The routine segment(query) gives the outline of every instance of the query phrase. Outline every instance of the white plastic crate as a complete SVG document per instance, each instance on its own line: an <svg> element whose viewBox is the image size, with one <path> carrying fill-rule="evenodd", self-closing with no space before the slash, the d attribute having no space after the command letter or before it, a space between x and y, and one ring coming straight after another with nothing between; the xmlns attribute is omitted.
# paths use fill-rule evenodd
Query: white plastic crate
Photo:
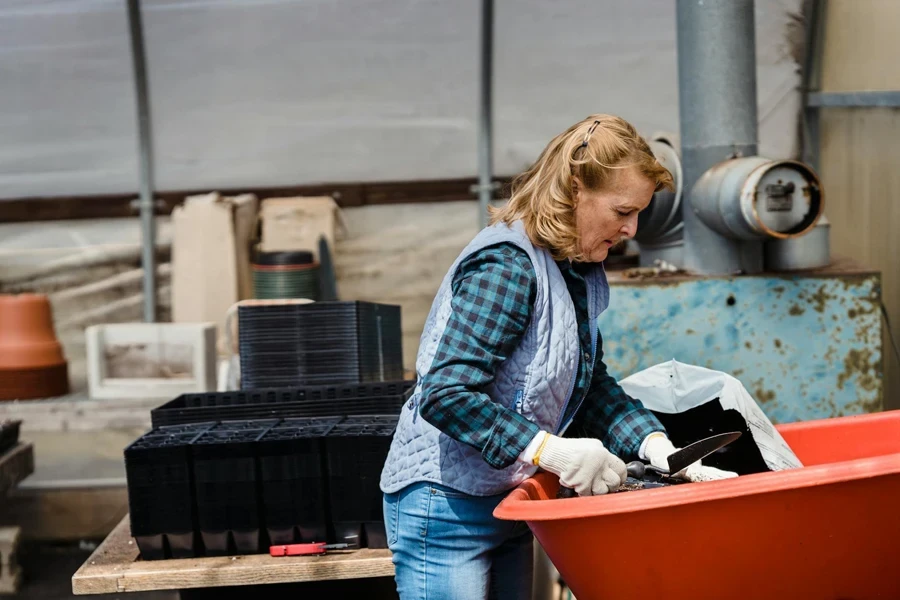
<svg viewBox="0 0 900 600"><path fill-rule="evenodd" d="M86 331L88 383L90 397L97 399L156 398L168 400L182 393L216 391L216 327L214 323L126 323L91 326Z"/></svg>

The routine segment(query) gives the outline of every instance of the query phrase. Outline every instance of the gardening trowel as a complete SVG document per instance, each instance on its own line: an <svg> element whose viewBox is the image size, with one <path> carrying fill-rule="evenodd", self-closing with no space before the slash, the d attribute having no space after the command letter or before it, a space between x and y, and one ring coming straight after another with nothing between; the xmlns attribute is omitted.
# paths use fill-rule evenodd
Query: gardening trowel
<svg viewBox="0 0 900 600"><path fill-rule="evenodd" d="M627 464L627 470L628 478L625 485L642 484L648 472L657 475L653 480L658 481L662 477L677 473L691 464L706 457L737 439L741 436L741 432L727 432L708 437L688 445L668 456L669 470L664 470L640 461L634 461ZM571 498L578 495L572 488L560 486L557 498Z"/></svg>

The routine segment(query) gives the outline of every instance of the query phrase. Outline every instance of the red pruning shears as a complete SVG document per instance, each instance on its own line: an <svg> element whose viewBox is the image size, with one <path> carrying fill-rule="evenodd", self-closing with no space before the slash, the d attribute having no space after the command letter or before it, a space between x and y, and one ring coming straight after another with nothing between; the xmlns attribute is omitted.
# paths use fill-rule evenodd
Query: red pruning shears
<svg viewBox="0 0 900 600"><path fill-rule="evenodd" d="M324 555L329 550L344 549L349 548L349 544L344 543L336 544L327 544L323 542L309 543L270 546L270 555L274 557L289 556L299 556Z"/></svg>

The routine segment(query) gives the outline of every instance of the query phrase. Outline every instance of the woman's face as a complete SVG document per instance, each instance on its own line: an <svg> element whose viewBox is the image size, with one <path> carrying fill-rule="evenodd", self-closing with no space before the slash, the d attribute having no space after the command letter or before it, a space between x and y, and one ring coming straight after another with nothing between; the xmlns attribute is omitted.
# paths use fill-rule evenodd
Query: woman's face
<svg viewBox="0 0 900 600"><path fill-rule="evenodd" d="M632 238L637 230L638 213L647 207L651 200L656 186L655 182L646 177L635 166L615 171L607 186L601 191L586 191L577 176L574 181L575 207L575 218L581 253L587 262L601 262L606 259L609 249L621 240Z"/></svg>

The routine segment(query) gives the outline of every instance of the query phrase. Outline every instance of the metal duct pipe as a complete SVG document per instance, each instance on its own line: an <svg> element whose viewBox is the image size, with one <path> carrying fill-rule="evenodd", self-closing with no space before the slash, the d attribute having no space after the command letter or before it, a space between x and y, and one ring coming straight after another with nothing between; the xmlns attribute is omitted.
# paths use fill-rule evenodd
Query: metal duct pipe
<svg viewBox="0 0 900 600"><path fill-rule="evenodd" d="M803 163L791 160L774 160L756 156L733 159L719 163L705 172L692 188L692 212L711 229L727 239L743 240L785 239L799 237L812 230L822 213L823 205L821 186L815 172Z"/></svg>
<svg viewBox="0 0 900 600"><path fill-rule="evenodd" d="M674 180L674 191L662 190L655 193L649 206L639 214L637 232L634 237L635 241L642 244L653 245L675 237L679 239L682 228L681 204L683 193L683 180L681 163L676 144L667 139L655 137L650 139L648 143L654 155L660 164L668 170Z"/></svg>
<svg viewBox="0 0 900 600"><path fill-rule="evenodd" d="M695 183L708 168L729 158L755 155L757 151L757 122L754 0L677 0L677 39L681 146L685 196L682 202L684 229L684 267L702 273L756 272L762 269L762 243L758 241L738 241L725 238L705 226L691 208L691 192Z"/></svg>
<svg viewBox="0 0 900 600"><path fill-rule="evenodd" d="M655 193L648 207L639 214L637 232L634 239L640 246L640 264L644 267L654 266L660 260L679 266L683 265L683 230L682 215L683 181L681 162L678 152L679 146L676 136L668 134L655 134L648 142L656 158L672 175L675 186L675 191L663 190Z"/></svg>

